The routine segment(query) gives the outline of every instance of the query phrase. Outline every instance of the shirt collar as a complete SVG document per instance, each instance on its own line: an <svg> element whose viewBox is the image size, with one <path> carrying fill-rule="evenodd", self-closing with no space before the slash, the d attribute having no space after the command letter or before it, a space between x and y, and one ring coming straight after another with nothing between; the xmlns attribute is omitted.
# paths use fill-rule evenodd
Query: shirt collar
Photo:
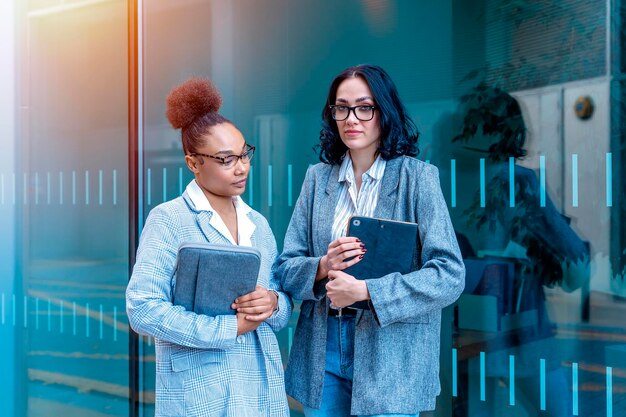
<svg viewBox="0 0 626 417"><path fill-rule="evenodd" d="M340 167L339 173L338 182L343 182L347 181L350 183L354 183L354 173L352 163L349 152L346 152L345 156ZM383 176L386 164L386 161L378 154L373 164L365 173L374 180L380 180Z"/></svg>
<svg viewBox="0 0 626 417"><path fill-rule="evenodd" d="M236 244L219 215L212 207L206 196L194 179L189 184L185 189L196 210L201 211L208 211L211 215L209 223L214 228L231 243ZM237 214L239 241L239 245L244 246L252 246L251 239L256 227L248 215L252 210L250 206L246 204L240 196L234 196L233 201Z"/></svg>

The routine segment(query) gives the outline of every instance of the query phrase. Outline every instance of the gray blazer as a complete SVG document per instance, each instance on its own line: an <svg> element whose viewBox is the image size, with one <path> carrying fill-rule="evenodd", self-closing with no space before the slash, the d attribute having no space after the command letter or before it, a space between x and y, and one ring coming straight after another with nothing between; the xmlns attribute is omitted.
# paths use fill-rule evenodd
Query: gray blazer
<svg viewBox="0 0 626 417"><path fill-rule="evenodd" d="M392 413L413 414L434 408L436 396L440 393L439 374L439 355L441 310L458 298L464 287L465 269L439 182L437 168L410 157L400 157L387 162L378 202L374 216L419 223L421 257L416 253L413 272L405 275L394 273L367 282L375 314L368 310L358 312L356 322L354 368L351 415ZM308 170L285 237L283 252L276 262L276 272L281 281L283 289L297 299L303 300L285 377L287 393L307 407L320 408L324 377L328 300L325 296L325 280L314 284L319 259L324 255L331 240L331 231L339 187L338 178L339 166L319 163Z"/></svg>

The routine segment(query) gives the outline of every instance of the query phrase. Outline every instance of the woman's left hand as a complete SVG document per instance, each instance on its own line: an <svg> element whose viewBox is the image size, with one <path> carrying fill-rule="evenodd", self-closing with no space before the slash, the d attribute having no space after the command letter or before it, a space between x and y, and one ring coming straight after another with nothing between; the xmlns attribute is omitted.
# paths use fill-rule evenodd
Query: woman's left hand
<svg viewBox="0 0 626 417"><path fill-rule="evenodd" d="M326 284L327 295L334 307L341 308L349 306L358 301L362 301L370 299L370 296L365 281L359 280L348 274L342 271L332 270L328 272L328 277L330 281Z"/></svg>
<svg viewBox="0 0 626 417"><path fill-rule="evenodd" d="M272 315L278 303L278 296L273 292L259 286L257 286L255 290L237 298L231 307L237 310L238 313L246 314L245 318L250 321L262 322Z"/></svg>

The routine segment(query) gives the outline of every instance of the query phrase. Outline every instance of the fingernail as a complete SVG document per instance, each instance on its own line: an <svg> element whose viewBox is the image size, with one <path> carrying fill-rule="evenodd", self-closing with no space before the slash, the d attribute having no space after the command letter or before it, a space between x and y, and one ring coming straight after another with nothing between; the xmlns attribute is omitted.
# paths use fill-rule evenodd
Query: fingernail
<svg viewBox="0 0 626 417"><path fill-rule="evenodd" d="M361 248L365 248L365 246L362 242L360 246Z"/></svg>
<svg viewBox="0 0 626 417"><path fill-rule="evenodd" d="M363 255L361 255L360 254L359 259L361 259L365 256Z"/></svg>
<svg viewBox="0 0 626 417"><path fill-rule="evenodd" d="M357 238L356 241L357 242L361 242L361 240Z"/></svg>
<svg viewBox="0 0 626 417"><path fill-rule="evenodd" d="M367 249L362 249L362 253L363 251L364 253L367 252Z"/></svg>

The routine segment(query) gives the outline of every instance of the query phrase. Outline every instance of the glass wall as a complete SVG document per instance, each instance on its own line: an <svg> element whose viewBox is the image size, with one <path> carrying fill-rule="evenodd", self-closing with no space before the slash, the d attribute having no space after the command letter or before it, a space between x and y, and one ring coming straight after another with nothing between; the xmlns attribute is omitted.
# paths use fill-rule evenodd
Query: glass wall
<svg viewBox="0 0 626 417"><path fill-rule="evenodd" d="M6 109L15 109L14 117L2 115L3 121L14 124L13 135L2 137L2 155L13 162L0 167L0 204L3 213L11 213L15 221L8 229L2 229L2 248L13 253L14 274L2 276L3 283L1 321L4 344L10 344L12 372L2 374L9 388L7 397L4 384L0 394L0 403L14 416L128 416L129 375L128 368L128 327L125 315L124 291L128 278L128 112L127 3L123 1L69 1L37 0L14 3L13 26L14 52L6 57L13 70L4 81L15 93Z"/></svg>
<svg viewBox="0 0 626 417"><path fill-rule="evenodd" d="M129 370L129 331L123 296L129 276L130 227L143 221L154 206L180 195L192 177L185 165L179 136L164 118L168 90L193 75L210 76L224 96L222 113L239 127L248 142L258 147L244 200L269 219L280 247L308 165L316 163L321 112L330 82L344 67L367 62L381 65L390 73L421 133L419 158L436 166L467 266L466 287L461 299L444 311L441 340L441 391L436 410L423 416L626 416L626 212L623 164L626 154L624 99L623 6L615 0L472 0L412 1L168 0L139 2L140 162L139 172L129 173L129 1L120 0L33 0L0 2L0 244L0 366L6 381L0 392L0 414L10 416L129 416L129 387L140 387L140 416L154 416L154 339L140 338L140 381ZM297 304L289 326L277 335L286 365L299 310ZM129 180L139 176L141 194L129 200ZM141 207L138 220L129 218L130 202ZM302 415L300 405L289 399L293 417Z"/></svg>
<svg viewBox="0 0 626 417"><path fill-rule="evenodd" d="M622 312L624 304L623 224L622 135L619 76L611 63L620 51L614 31L619 29L618 13L605 1L472 1L410 2L364 1L326 2L188 0L144 4L145 169L144 217L153 206L179 195L191 177L184 166L179 136L166 124L164 101L170 88L193 74L208 76L217 84L224 96L223 114L234 122L258 151L252 166L253 180L243 198L269 219L280 245L307 167L318 160L312 148L318 141L321 111L330 81L344 67L365 62L380 64L392 75L421 132L419 157L439 167L442 186L464 252L468 272L465 294L443 315L441 371L443 390L434 415L620 415L626 413L625 340ZM289 327L279 335L286 363L297 310ZM526 155L511 152L511 147L492 145L509 141L520 146ZM512 100L520 105L517 113L506 106ZM524 143L509 133L524 132ZM293 415L300 415L298 404L292 403Z"/></svg>

